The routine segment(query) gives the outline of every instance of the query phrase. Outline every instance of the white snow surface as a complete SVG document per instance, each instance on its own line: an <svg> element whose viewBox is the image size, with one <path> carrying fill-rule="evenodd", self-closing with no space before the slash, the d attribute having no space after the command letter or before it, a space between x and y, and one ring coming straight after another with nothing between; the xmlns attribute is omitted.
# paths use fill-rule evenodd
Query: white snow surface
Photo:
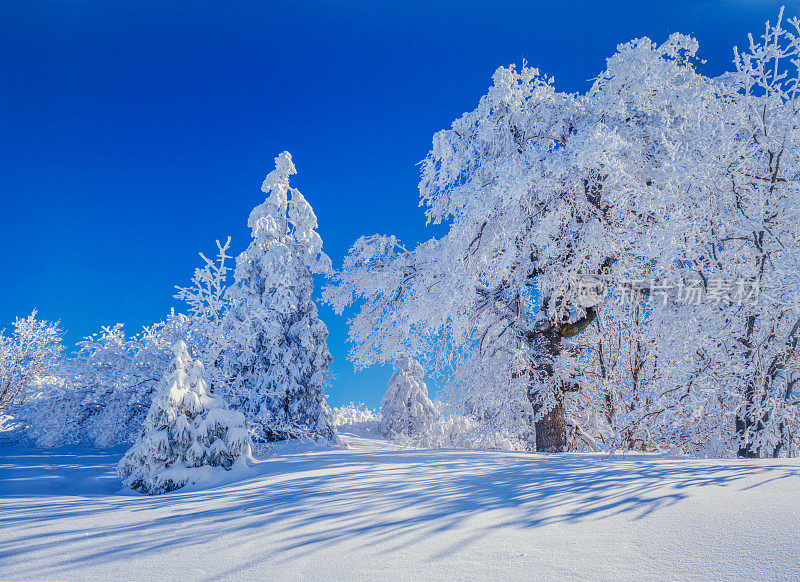
<svg viewBox="0 0 800 582"><path fill-rule="evenodd" d="M0 579L121 580L579 580L723 580L800 580L800 459L753 460L705 460L651 455L539 454L494 451L402 449L379 439L372 431L340 429L346 447L334 448L296 442L277 445L274 455L201 490L190 487L150 498L123 489L114 469L124 449L91 450L74 448L36 450L0 445Z"/></svg>

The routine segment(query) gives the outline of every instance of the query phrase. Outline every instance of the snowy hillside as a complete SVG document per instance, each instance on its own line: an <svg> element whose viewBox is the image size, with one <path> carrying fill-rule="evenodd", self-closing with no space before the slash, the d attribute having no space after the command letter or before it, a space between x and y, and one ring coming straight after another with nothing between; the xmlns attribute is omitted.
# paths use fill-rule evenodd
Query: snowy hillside
<svg viewBox="0 0 800 582"><path fill-rule="evenodd" d="M245 474L229 475L229 481L204 490L185 489L151 498L123 492L113 469L125 448L95 451L74 449L28 450L0 446L0 579L131 580L135 579L234 580L238 579L307 580L444 579L719 579L800 580L800 459L753 460L703 460L642 455L620 457L580 454L540 454L469 450L405 450L360 431L358 436L341 427L346 450L284 442L269 459L257 463Z"/></svg>

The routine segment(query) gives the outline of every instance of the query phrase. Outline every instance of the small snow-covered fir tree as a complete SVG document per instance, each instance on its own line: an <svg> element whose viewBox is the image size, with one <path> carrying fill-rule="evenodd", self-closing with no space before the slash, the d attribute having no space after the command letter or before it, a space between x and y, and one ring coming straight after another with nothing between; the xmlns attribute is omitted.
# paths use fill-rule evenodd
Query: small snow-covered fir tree
<svg viewBox="0 0 800 582"><path fill-rule="evenodd" d="M201 361L192 361L184 341L177 341L173 347L174 357L161 384L159 393L153 401L140 436L118 465L118 473L124 480L125 485L150 495L168 492L187 485L203 481L238 464L244 464L250 456L251 445L243 414L229 409L221 396L209 393L203 375L204 371Z"/></svg>
<svg viewBox="0 0 800 582"><path fill-rule="evenodd" d="M330 259L322 252L322 241L316 230L317 220L311 207L300 192L289 185L289 177L296 172L290 153L284 152L275 159L276 168L266 176L261 190L269 195L264 202L253 209L248 220L253 239L249 246L238 258L229 295L230 306L223 323L222 361L228 381L225 391L231 405L245 414L251 433L256 441L263 442L308 436L336 440L337 437L324 391L331 359L327 344L328 329L319 318L317 308L312 298L314 273L328 274L332 271Z"/></svg>
<svg viewBox="0 0 800 582"><path fill-rule="evenodd" d="M384 437L393 440L410 440L416 442L423 440L429 429L439 418L439 412L429 397L427 387L424 381L424 371L421 365L414 359L405 355L395 357L393 364L394 372L390 379L388 388L382 399L381 410L381 432Z"/></svg>

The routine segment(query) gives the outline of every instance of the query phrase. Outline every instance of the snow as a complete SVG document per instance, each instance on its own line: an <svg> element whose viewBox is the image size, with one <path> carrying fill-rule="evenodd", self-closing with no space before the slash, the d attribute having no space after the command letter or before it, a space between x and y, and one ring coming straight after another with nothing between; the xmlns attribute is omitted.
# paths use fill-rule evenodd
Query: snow
<svg viewBox="0 0 800 582"><path fill-rule="evenodd" d="M377 438L374 431L339 427L345 448L298 442L278 443L272 456L204 490L188 488L150 498L122 489L114 469L125 448L94 450L75 448L29 450L0 445L0 579L128 580L133 579L312 579L316 580L433 579L733 579L800 579L800 459L739 460L697 459L659 455L545 454L494 451L404 449Z"/></svg>

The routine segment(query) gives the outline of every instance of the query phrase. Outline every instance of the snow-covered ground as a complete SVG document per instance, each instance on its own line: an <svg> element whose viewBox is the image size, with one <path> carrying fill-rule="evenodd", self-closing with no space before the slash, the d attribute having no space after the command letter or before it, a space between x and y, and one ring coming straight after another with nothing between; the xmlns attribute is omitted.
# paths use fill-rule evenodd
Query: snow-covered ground
<svg viewBox="0 0 800 582"><path fill-rule="evenodd" d="M150 498L123 492L113 470L124 449L93 451L73 449L25 450L0 444L0 579L127 580L267 580L486 579L552 580L595 579L800 580L800 461L793 459L751 461L686 459L644 455L619 457L579 454L534 454L465 450L403 450L361 431L343 430L349 449L330 449L296 443L278 447L273 456L254 465L247 474L203 490L184 490Z"/></svg>

